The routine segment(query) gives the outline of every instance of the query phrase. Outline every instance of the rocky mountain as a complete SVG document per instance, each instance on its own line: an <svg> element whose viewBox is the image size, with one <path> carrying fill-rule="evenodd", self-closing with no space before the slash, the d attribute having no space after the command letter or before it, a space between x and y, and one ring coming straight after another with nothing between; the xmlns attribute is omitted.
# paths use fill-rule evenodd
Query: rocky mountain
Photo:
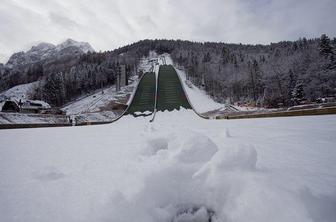
<svg viewBox="0 0 336 222"><path fill-rule="evenodd" d="M15 53L11 56L6 64L0 66L0 92L19 84L23 84L35 81L51 73L57 72L61 72L72 67L73 65L77 63L81 55L94 52L94 50L89 43L76 41L68 38L67 40L57 45L43 42L33 47L24 53L23 51Z"/></svg>
<svg viewBox="0 0 336 222"><path fill-rule="evenodd" d="M93 52L95 51L88 42L78 42L72 39L68 39L62 43L55 46L55 45L48 43L43 42L37 45L32 47L31 49L26 52L21 51L21 52L16 53L11 56L6 64L7 68L13 68L16 66L22 66L30 64L51 58L55 58L64 56L69 55L81 54L89 52Z"/></svg>
<svg viewBox="0 0 336 222"><path fill-rule="evenodd" d="M93 52L95 51L89 43L85 42L78 42L76 41L71 39L67 39L67 40L60 44L56 46L56 50L59 51L60 51L64 49L71 47L75 47L79 49L84 53Z"/></svg>
<svg viewBox="0 0 336 222"><path fill-rule="evenodd" d="M138 57L134 55L130 56L126 54L123 56L112 52L96 53L89 43L83 42L79 42L69 39L62 43L57 45L46 43L41 43L24 52L20 52L13 54L5 65L0 64L0 92L4 91L18 85L39 81L39 87L33 92L29 93L31 99L39 99L47 101L53 105L60 106L78 96L89 92L96 89L114 84L116 74L118 70L117 68L120 63L127 65L129 72L133 72Z"/></svg>

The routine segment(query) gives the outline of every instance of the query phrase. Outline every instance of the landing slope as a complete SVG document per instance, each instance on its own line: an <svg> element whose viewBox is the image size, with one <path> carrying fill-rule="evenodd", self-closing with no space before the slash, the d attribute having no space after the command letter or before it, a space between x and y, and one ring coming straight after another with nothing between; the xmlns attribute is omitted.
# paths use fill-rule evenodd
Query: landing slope
<svg viewBox="0 0 336 222"><path fill-rule="evenodd" d="M158 111L162 111L166 110L171 111L175 109L178 110L182 107L186 109L190 109L192 108L188 101L183 89L181 83L173 66L171 65L161 65L160 67L158 81L158 85L157 108Z"/></svg>
<svg viewBox="0 0 336 222"><path fill-rule="evenodd" d="M155 89L156 91L155 82L155 73L151 72L152 73L145 73L140 82L134 96L132 101L126 113L126 114L130 114L134 116L143 116L150 115L154 112L155 96Z"/></svg>

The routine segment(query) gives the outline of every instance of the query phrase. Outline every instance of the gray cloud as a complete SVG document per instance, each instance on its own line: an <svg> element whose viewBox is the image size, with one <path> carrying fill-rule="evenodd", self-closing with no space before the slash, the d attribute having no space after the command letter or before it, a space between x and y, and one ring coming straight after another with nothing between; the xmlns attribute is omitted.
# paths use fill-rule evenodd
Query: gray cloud
<svg viewBox="0 0 336 222"><path fill-rule="evenodd" d="M104 0L93 2L89 0L2 0L0 7L0 53L8 56L15 51L27 48L38 41L46 41L56 44L67 38L90 42L96 50L109 50L145 38L172 38L187 39L199 41L217 41L239 43L260 43L264 44L284 40L294 40L304 36L309 37L319 37L323 32L331 36L336 36L336 17L334 13L336 6L336 1L332 0L211 0L204 1L184 0Z"/></svg>
<svg viewBox="0 0 336 222"><path fill-rule="evenodd" d="M152 16L147 15L145 16L140 16L137 18L138 24L138 25L143 28L147 28L151 29L153 28L157 28L157 25L156 24L151 17Z"/></svg>
<svg viewBox="0 0 336 222"><path fill-rule="evenodd" d="M68 18L61 15L57 14L53 12L52 11L49 15L49 17L51 21L51 23L58 25L63 28L66 29L72 29L80 26L74 21Z"/></svg>

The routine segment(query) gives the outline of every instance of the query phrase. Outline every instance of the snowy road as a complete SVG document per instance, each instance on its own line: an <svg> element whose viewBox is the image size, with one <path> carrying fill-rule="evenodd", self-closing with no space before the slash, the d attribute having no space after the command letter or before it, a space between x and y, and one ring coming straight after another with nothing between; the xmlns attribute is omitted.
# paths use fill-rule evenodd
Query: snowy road
<svg viewBox="0 0 336 222"><path fill-rule="evenodd" d="M1 221L9 222L20 221L141 221L174 221L181 221L185 219L206 218L206 210L202 206L215 212L214 221L334 221L336 205L336 116L322 116L221 121L200 119L191 110L178 112L166 113L157 112L156 122L150 123L148 118L135 118L127 116L112 124L99 126L64 128L3 130L0 133L0 209ZM187 206L199 206L197 212L183 215L178 213Z"/></svg>

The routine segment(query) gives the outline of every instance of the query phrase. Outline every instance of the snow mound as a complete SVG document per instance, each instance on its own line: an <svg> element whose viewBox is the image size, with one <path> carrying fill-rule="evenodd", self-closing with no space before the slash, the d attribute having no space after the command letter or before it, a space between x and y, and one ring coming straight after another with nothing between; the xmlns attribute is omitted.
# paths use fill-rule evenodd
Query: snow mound
<svg viewBox="0 0 336 222"><path fill-rule="evenodd" d="M223 148L205 134L192 132L188 132L182 136L177 134L168 134L147 140L147 146L152 155L142 159L141 163L145 170L144 183L139 192L132 196L125 196L119 192L112 194L110 210L106 215L106 219L112 221L167 222L165 221L183 222L196 221L200 222L213 221L235 221L239 222L254 221L311 221L305 210L304 204L294 197L292 193L279 189L277 185L268 180L267 176L257 170L257 152L255 148L249 145L227 148ZM262 214L258 213L262 207ZM159 155L155 155L162 151Z"/></svg>
<svg viewBox="0 0 336 222"><path fill-rule="evenodd" d="M241 146L237 148L226 149L219 151L214 157L211 162L198 172L194 175L197 176L205 172L209 173L211 171L216 171L221 172L233 170L244 170L248 171L256 169L257 157L257 152L253 146L245 146Z"/></svg>
<svg viewBox="0 0 336 222"><path fill-rule="evenodd" d="M180 162L190 163L205 162L210 160L214 154L218 151L218 147L217 146L211 139L206 136L202 134L196 133L194 133L187 137L183 143L179 151L176 155L177 160Z"/></svg>
<svg viewBox="0 0 336 222"><path fill-rule="evenodd" d="M167 150L168 148L168 142L167 138L163 137L151 137L153 138L148 138L146 142L147 142L145 147L143 148L142 153L145 155L150 155L148 156L155 155L160 151L163 150Z"/></svg>
<svg viewBox="0 0 336 222"><path fill-rule="evenodd" d="M141 112L139 111L133 113L138 116L141 115L148 115L152 114L152 112L147 110L147 111Z"/></svg>

